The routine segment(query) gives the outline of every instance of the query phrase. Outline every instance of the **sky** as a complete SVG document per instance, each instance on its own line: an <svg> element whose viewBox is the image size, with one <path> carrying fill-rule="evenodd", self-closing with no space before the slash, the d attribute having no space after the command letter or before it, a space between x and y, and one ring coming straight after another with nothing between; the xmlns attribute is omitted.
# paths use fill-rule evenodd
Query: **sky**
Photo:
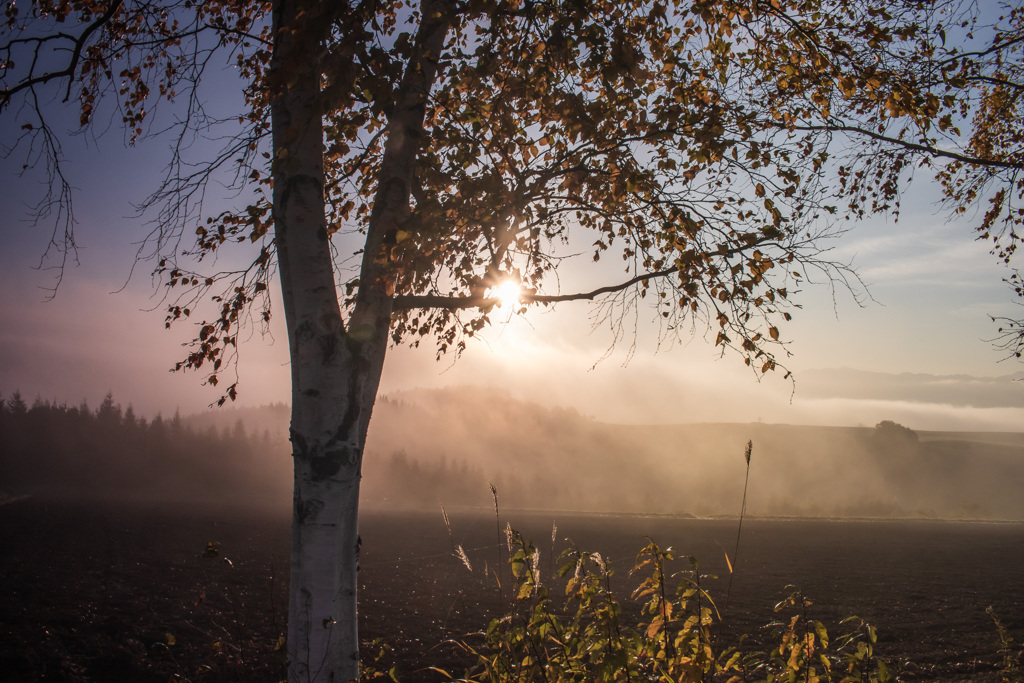
<svg viewBox="0 0 1024 683"><path fill-rule="evenodd" d="M802 307L782 332L792 356L784 360L795 379L776 373L758 380L733 353L722 357L701 328L686 342L661 346L642 312L633 354L627 340L609 353L610 335L590 325L591 305L571 303L496 323L459 358L436 361L429 341L420 349L392 348L386 364L380 392L458 385L496 386L516 398L575 409L602 421L638 424L759 421L795 424L872 425L887 418L917 429L1021 431L1024 420L1024 380L1024 365L1007 359L988 342L997 332L990 315L1020 315L999 265L972 233L972 215L950 222L937 204L937 188L919 181L906 196L898 224L883 215L855 224L832 244L831 258L853 264L871 294L858 302L849 292L814 283L792 297ZM30 225L28 208L42 190L39 173L19 175L21 160L17 155L0 164L0 390L5 399L17 389L27 398L96 406L107 392L142 415L204 412L219 395L195 374L170 373L192 331L186 323L165 331L160 294L145 266L133 269L138 240L149 230L134 208L157 186L166 157L166 141L151 140L127 149L115 131L95 140L80 136L65 138L77 214L78 263L67 268L56 296L49 300L55 272L39 265L50 236L50 225ZM279 314L266 337L255 334L241 344L240 405L254 405L289 400L289 374L286 337Z"/></svg>

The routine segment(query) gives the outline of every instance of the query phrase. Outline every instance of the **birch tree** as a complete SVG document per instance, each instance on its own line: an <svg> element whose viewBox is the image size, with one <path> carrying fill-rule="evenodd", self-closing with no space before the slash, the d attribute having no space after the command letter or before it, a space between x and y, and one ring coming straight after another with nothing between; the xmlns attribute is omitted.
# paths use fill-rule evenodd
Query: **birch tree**
<svg viewBox="0 0 1024 683"><path fill-rule="evenodd" d="M809 277L856 287L855 275L823 253L843 218L891 208L909 158L950 158L934 139L878 131L891 118L923 130L948 130L967 116L957 93L975 88L1017 101L1017 81L1003 77L1004 62L1017 67L1016 37L994 37L1002 62L978 49L979 81L943 76L903 98L908 75L925 68L889 50L891 40L917 40L916 52L943 75L961 68L941 46L938 16L946 6L908 2L899 17L854 0L623 0L419 0L316 1L75 0L7 3L0 49L0 106L8 154L21 154L51 181L36 213L53 228L53 256L61 261L74 254L76 222L53 107L76 107L82 129L122 128L129 144L147 135L155 115L172 143L166 179L145 203L154 226L141 252L168 289L167 324L195 321L196 337L178 369L194 370L231 401L239 389L233 370L240 330L269 321L271 281L278 279L292 363L291 436L295 489L287 648L290 681L340 681L358 678L356 590L359 479L366 434L388 345L433 340L439 354L457 353L495 317L587 299L615 342L621 341L642 304L664 337L702 329L759 375L781 368L782 328L792 315L791 297ZM964 175L1000 168L1018 198L1016 151L954 158L939 171L948 175L951 200L968 208L977 202ZM207 110L207 81L231 67L245 104L234 116L218 119ZM246 199L229 211L213 211L205 201L212 181L228 177ZM249 254L239 270L213 272L212 257L233 250ZM952 99L933 102L930 88L949 86ZM1016 148L1017 138L999 133L997 148ZM852 163L836 164L837 147L853 156ZM500 309L499 288L514 290ZM1010 132L1015 125L992 114Z"/></svg>

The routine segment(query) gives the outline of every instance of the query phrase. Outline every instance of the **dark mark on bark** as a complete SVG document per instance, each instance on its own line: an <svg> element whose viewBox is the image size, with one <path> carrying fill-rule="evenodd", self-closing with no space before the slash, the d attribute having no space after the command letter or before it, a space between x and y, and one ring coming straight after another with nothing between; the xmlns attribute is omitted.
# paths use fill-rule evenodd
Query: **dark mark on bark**
<svg viewBox="0 0 1024 683"><path fill-rule="evenodd" d="M352 374L354 380L348 386L348 404L336 437L347 440L354 434L358 435L358 431L354 431L362 412L361 400L362 394L362 383L365 379L366 373L366 360L362 352L363 344L372 343L371 339L355 341L349 335L347 339L354 369ZM351 460L354 465L357 460L359 453L354 453L355 459Z"/></svg>
<svg viewBox="0 0 1024 683"><path fill-rule="evenodd" d="M322 481L337 474L341 470L342 464L348 455L346 447L342 446L342 448L334 450L328 451L322 456L314 456L310 462L311 472L315 481Z"/></svg>
<svg viewBox="0 0 1024 683"><path fill-rule="evenodd" d="M297 326L295 332L296 341L303 341L311 339L315 336L315 333L312 326L309 322L304 322Z"/></svg>
<svg viewBox="0 0 1024 683"><path fill-rule="evenodd" d="M293 428L289 428L289 439L293 446L292 451L294 456L301 458L307 457L309 452L308 445L304 437Z"/></svg>
<svg viewBox="0 0 1024 683"><path fill-rule="evenodd" d="M308 184L313 185L317 192L323 194L323 181L311 175L298 173L290 175L280 195L279 205L280 209L274 212L275 216L286 212L293 192L296 192L296 186L303 184Z"/></svg>
<svg viewBox="0 0 1024 683"><path fill-rule="evenodd" d="M322 358L322 362L326 365L332 362L338 350L338 336L333 333L320 335L320 345Z"/></svg>
<svg viewBox="0 0 1024 683"><path fill-rule="evenodd" d="M321 501L314 500L308 501L300 499L295 502L295 513L299 526L314 518L318 516L324 505Z"/></svg>

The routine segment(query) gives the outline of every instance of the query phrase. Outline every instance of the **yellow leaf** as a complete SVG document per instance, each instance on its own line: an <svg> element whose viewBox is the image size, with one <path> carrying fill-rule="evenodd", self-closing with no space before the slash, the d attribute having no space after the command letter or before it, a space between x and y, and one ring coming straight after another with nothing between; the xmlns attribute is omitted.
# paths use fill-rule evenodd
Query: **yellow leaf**
<svg viewBox="0 0 1024 683"><path fill-rule="evenodd" d="M656 619L652 621L647 630L647 639L653 639L661 630L664 625L664 621L661 619Z"/></svg>

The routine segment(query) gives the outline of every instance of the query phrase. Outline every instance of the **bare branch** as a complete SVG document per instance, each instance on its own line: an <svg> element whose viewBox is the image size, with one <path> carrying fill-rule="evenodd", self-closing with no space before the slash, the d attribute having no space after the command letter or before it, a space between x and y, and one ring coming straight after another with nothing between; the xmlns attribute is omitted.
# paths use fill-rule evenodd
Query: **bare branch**
<svg viewBox="0 0 1024 683"><path fill-rule="evenodd" d="M54 80L64 78L68 79L68 83L63 101L67 102L70 98L72 87L80 59L84 48L91 35L108 23L122 6L124 0L114 0L109 8L95 21L85 27L80 35L76 37L62 33L31 40L40 44L46 40L55 39L64 39L71 40L73 44L70 50L70 61L65 68L45 73L38 76L31 76L21 81L14 86L0 91L0 113L10 103L14 95L24 90L29 90ZM19 42L25 42L14 40L3 46L9 52L10 47Z"/></svg>
<svg viewBox="0 0 1024 683"><path fill-rule="evenodd" d="M1015 170L1024 169L1024 161L1014 162L1001 161L996 159L969 156L950 150L945 150L929 145L917 143L883 134L856 126L846 125L792 125L778 124L780 129L814 132L842 132L865 136L874 140L926 154L930 156L949 159L976 166L986 166L1004 169L1011 169Z"/></svg>
<svg viewBox="0 0 1024 683"><path fill-rule="evenodd" d="M470 296L416 295L399 295L394 298L394 310L401 310L435 308L451 310L478 308L489 308L502 301L496 297ZM642 274L623 282L598 288L591 291L556 295L546 295L524 292L519 296L522 304L550 304L569 301L592 300L602 295L618 292L643 282L679 273L679 269L673 268L655 272Z"/></svg>

